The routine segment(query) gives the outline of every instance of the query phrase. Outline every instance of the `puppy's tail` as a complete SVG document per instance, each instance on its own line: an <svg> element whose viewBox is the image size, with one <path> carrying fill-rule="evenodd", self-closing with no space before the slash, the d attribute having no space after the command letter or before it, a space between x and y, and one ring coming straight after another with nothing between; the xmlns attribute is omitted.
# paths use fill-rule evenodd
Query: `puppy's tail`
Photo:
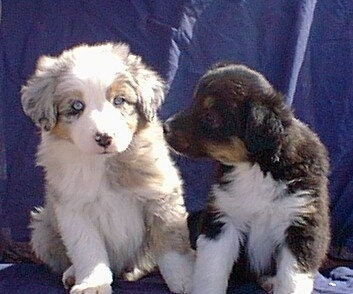
<svg viewBox="0 0 353 294"><path fill-rule="evenodd" d="M31 212L31 217L30 228L32 229L31 240L31 244L34 251L38 258L48 265L52 270L56 272L61 273L67 269L71 264L66 254L66 249L63 243L59 233L57 229L55 218L49 213L47 208L37 208Z"/></svg>

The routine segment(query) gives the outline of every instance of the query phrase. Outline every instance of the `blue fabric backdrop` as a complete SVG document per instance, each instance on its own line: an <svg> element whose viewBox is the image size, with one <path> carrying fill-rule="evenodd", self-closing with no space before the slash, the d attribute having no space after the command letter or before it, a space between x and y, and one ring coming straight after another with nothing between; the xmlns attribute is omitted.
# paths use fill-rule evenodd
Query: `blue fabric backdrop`
<svg viewBox="0 0 353 294"><path fill-rule="evenodd" d="M34 70L36 59L43 54L57 54L75 44L109 41L123 41L129 43L133 52L137 53L166 79L170 88L160 115L163 119L188 106L197 80L211 64L217 61L230 60L248 65L264 73L273 84L286 95L287 102L295 109L296 115L316 130L329 150L331 158L331 170L330 183L332 222L332 238L331 255L341 258L353 260L353 25L353 1L349 0L232 0L154 0L85 1L35 0L2 0L0 38L0 233L15 242L27 241L29 210L43 202L42 170L34 165L34 155L38 141L38 132L21 110L19 89ZM187 208L191 211L201 209L213 176L213 162L177 158L185 180Z"/></svg>

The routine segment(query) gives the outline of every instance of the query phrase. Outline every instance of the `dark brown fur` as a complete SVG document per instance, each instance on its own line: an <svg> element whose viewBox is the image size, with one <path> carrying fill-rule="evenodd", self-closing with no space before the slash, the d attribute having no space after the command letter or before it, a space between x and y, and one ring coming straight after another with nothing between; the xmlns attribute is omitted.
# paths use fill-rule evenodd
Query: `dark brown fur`
<svg viewBox="0 0 353 294"><path fill-rule="evenodd" d="M231 168L241 162L257 163L264 174L271 173L274 180L286 183L288 192L284 197L295 197L297 191L310 191L310 201L305 208L298 223L294 223L287 229L285 242L297 259L302 271L306 272L318 269L324 258L329 242L328 189L328 179L329 163L327 151L315 133L307 126L295 118L291 110L285 103L281 94L275 90L262 75L242 65L228 64L213 67L201 79L195 91L194 103L191 108L177 114L165 123L165 136L171 147L179 153L193 157L205 157L214 159ZM217 215L223 212L214 207L214 198L218 195L211 195L204 215L205 219L200 232L212 239L218 235L221 227ZM225 181L223 176L219 182L220 186L227 185L229 178ZM225 175L229 172L229 168L224 171Z"/></svg>

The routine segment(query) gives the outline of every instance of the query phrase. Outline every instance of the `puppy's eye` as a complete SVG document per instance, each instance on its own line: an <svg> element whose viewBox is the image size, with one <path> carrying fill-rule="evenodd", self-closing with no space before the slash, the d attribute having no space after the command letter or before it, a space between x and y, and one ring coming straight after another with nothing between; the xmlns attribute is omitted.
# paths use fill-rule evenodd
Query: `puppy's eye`
<svg viewBox="0 0 353 294"><path fill-rule="evenodd" d="M121 95L114 97L113 102L114 105L117 106L122 106L120 105L124 104L125 100L125 97Z"/></svg>
<svg viewBox="0 0 353 294"><path fill-rule="evenodd" d="M75 100L71 105L72 110L77 113L78 113L84 110L84 103L78 100Z"/></svg>

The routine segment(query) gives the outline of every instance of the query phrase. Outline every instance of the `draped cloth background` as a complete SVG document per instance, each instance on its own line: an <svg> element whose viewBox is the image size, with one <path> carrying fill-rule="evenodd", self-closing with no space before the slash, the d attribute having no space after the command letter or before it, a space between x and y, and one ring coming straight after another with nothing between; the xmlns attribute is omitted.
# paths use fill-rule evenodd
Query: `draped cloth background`
<svg viewBox="0 0 353 294"><path fill-rule="evenodd" d="M128 43L134 53L141 55L146 62L167 80L169 90L160 114L163 119L188 106L197 80L211 64L217 61L233 61L245 64L264 73L275 86L286 95L287 103L293 107L297 116L308 124L318 133L330 152L331 162L330 186L332 222L332 241L330 253L334 257L353 261L353 1L349 0L232 0L121 0L117 1L4 0L1 1L0 56L0 262L9 260L28 261L32 259L25 254L29 233L28 228L29 210L43 203L42 170L35 166L35 153L38 142L38 132L21 110L19 89L33 72L37 58L43 54L58 54L64 49L80 43L91 43L109 41L123 41ZM214 173L214 163L177 157L185 182L187 208L191 211L201 210Z"/></svg>

